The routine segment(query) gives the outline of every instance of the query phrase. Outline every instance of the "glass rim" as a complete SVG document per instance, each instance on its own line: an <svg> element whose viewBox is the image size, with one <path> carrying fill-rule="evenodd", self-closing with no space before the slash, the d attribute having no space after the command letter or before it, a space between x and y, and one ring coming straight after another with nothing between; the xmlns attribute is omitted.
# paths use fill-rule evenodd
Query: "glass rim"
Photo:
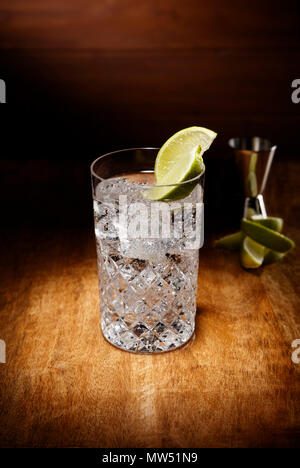
<svg viewBox="0 0 300 468"><path fill-rule="evenodd" d="M269 138L257 136L258 135L252 136L247 136L243 135L245 136L241 136L231 137L227 142L228 146L232 149L238 151L249 151L258 153L261 152L267 152L277 148L277 145L272 143L272 142ZM235 141L238 141L236 140L245 141L251 141L256 140L260 142L265 144L268 148L266 149L253 150L252 148L243 148L235 146Z"/></svg>
<svg viewBox="0 0 300 468"><path fill-rule="evenodd" d="M104 154L100 156L93 161L90 166L91 175L96 178L101 182L110 179L108 178L104 178L95 173L94 167L97 163L97 162L106 157L111 156L115 154L124 152L128 151L147 150L155 150L159 151L160 148L152 147L137 147L133 148L127 148L107 153ZM160 185L155 184L155 187L166 187L183 186L192 182L196 182L201 180L200 179L204 176L205 172L205 166L204 164L204 168L200 174L199 174L195 177L182 182L172 184L168 184ZM154 169L152 172L154 173ZM152 188L152 186L148 188Z"/></svg>

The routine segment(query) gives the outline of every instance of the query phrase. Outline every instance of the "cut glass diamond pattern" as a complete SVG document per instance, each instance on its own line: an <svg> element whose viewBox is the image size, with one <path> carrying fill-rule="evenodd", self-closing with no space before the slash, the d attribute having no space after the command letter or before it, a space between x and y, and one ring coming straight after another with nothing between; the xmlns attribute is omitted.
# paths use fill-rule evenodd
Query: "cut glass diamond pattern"
<svg viewBox="0 0 300 468"><path fill-rule="evenodd" d="M148 328L142 323L138 323L135 327L131 329L131 332L139 338L146 332L148 331Z"/></svg>
<svg viewBox="0 0 300 468"><path fill-rule="evenodd" d="M196 309L195 294L197 283L197 276L191 271L198 263L198 255L197 251L165 256L164 263L152 262L147 260L131 259L121 256L116 246L111 243L101 239L99 247L102 259L99 266L100 286L103 293L101 297L101 322L104 336L115 345L130 351L144 353L163 352L180 346L189 340L194 330L195 314Z"/></svg>
<svg viewBox="0 0 300 468"><path fill-rule="evenodd" d="M137 193L140 198L141 185L128 184L122 179L99 184L99 196L102 201L94 201L95 228L99 275L101 326L105 338L113 344L128 351L146 353L158 353L177 348L187 342L193 334L195 323L196 304L195 295L197 288L198 250L185 250L186 239L180 237L174 240L146 240L141 239L131 240L125 251L118 236L119 194L126 192L128 201L135 201ZM194 226L193 212L187 226L187 234ZM136 253L132 259L132 252Z"/></svg>

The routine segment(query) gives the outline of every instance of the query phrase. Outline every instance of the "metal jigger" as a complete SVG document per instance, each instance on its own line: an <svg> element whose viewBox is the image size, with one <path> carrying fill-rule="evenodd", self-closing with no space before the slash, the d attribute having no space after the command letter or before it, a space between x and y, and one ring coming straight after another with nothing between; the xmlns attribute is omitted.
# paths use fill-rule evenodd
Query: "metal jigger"
<svg viewBox="0 0 300 468"><path fill-rule="evenodd" d="M266 185L274 155L277 147L271 144L269 140L258 137L238 137L236 138L231 138L228 143L230 147L234 150L235 158L239 173L243 183L245 199L243 217L248 218L252 215L256 214L266 217L267 215L263 197L263 193Z"/></svg>

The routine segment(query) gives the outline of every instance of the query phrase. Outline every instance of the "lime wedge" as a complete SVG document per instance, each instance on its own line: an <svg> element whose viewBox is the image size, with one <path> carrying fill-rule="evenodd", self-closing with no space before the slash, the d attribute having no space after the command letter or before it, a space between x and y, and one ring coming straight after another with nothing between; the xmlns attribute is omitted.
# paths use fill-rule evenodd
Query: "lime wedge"
<svg viewBox="0 0 300 468"><path fill-rule="evenodd" d="M201 127L191 127L180 131L166 141L157 154L154 171L157 186L143 192L143 197L153 200L177 200L187 197L191 192L197 183L197 181L189 182L188 181L198 176L203 172L205 167L203 162L202 155L210 146L217 134L211 130Z"/></svg>
<svg viewBox="0 0 300 468"><path fill-rule="evenodd" d="M244 238L244 234L240 231L237 232L232 234L230 234L225 236L216 241L214 245L219 248L224 248L230 250L240 250L241 245Z"/></svg>
<svg viewBox="0 0 300 468"><path fill-rule="evenodd" d="M291 249L295 247L295 243L290 239L275 231L271 229L256 222L248 220L244 218L242 220L241 227L243 232L257 242L268 248L277 252L284 253Z"/></svg>
<svg viewBox="0 0 300 468"><path fill-rule="evenodd" d="M203 127L198 127L194 126L182 130L176 133L165 142L158 153L155 163L155 170L154 168L156 183L162 185L174 183L178 183L180 180L170 180L169 171L178 165L181 170L183 170L185 165L189 165L190 158L193 160L199 145L201 149L199 157L208 149L215 138L217 134L210 130Z"/></svg>
<svg viewBox="0 0 300 468"><path fill-rule="evenodd" d="M255 222L274 230L278 232L281 232L283 227L283 219L278 217L269 217L265 218L261 215L254 215L251 219ZM284 253L280 253L273 250L267 249L266 250L266 251L263 263L265 265L274 263L279 261L282 260L285 255Z"/></svg>
<svg viewBox="0 0 300 468"><path fill-rule="evenodd" d="M161 184L144 191L142 194L145 198L155 201L164 200L177 200L185 198L191 193L198 181L188 182L188 181L200 175L204 168L204 164L201 156L200 155L201 150L200 146L196 150L194 156L189 158L183 158L180 160L170 168L166 178Z"/></svg>
<svg viewBox="0 0 300 468"><path fill-rule="evenodd" d="M245 237L241 248L240 259L241 263L244 268L250 269L254 269L259 268L262 264L264 259L265 251L266 249L261 245L256 242L249 237Z"/></svg>
<svg viewBox="0 0 300 468"><path fill-rule="evenodd" d="M270 217L264 218L260 215L255 215L251 217L251 220L264 226L270 229L277 231L277 232L281 232L283 227L283 219L278 217Z"/></svg>
<svg viewBox="0 0 300 468"><path fill-rule="evenodd" d="M280 253L273 250L266 249L266 253L265 255L263 264L269 264L277 262L281 260L282 260L285 255L284 253Z"/></svg>

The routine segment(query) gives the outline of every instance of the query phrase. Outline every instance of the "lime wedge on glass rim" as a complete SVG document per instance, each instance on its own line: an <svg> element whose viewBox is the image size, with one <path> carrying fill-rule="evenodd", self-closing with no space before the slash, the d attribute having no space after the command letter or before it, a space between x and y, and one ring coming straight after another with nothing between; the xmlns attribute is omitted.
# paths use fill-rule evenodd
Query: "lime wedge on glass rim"
<svg viewBox="0 0 300 468"><path fill-rule="evenodd" d="M181 130L168 139L161 148L158 153L156 158L154 170L156 185L151 188L143 192L143 197L155 201L164 200L177 200L186 198L191 192L199 180L193 181L196 178L203 172L205 167L203 162L202 155L210 146L217 134L209 129L194 126Z"/></svg>
<svg viewBox="0 0 300 468"><path fill-rule="evenodd" d="M263 263L266 250L267 249L249 237L246 236L243 241L240 254L240 260L243 267L249 269L255 269L260 267Z"/></svg>

